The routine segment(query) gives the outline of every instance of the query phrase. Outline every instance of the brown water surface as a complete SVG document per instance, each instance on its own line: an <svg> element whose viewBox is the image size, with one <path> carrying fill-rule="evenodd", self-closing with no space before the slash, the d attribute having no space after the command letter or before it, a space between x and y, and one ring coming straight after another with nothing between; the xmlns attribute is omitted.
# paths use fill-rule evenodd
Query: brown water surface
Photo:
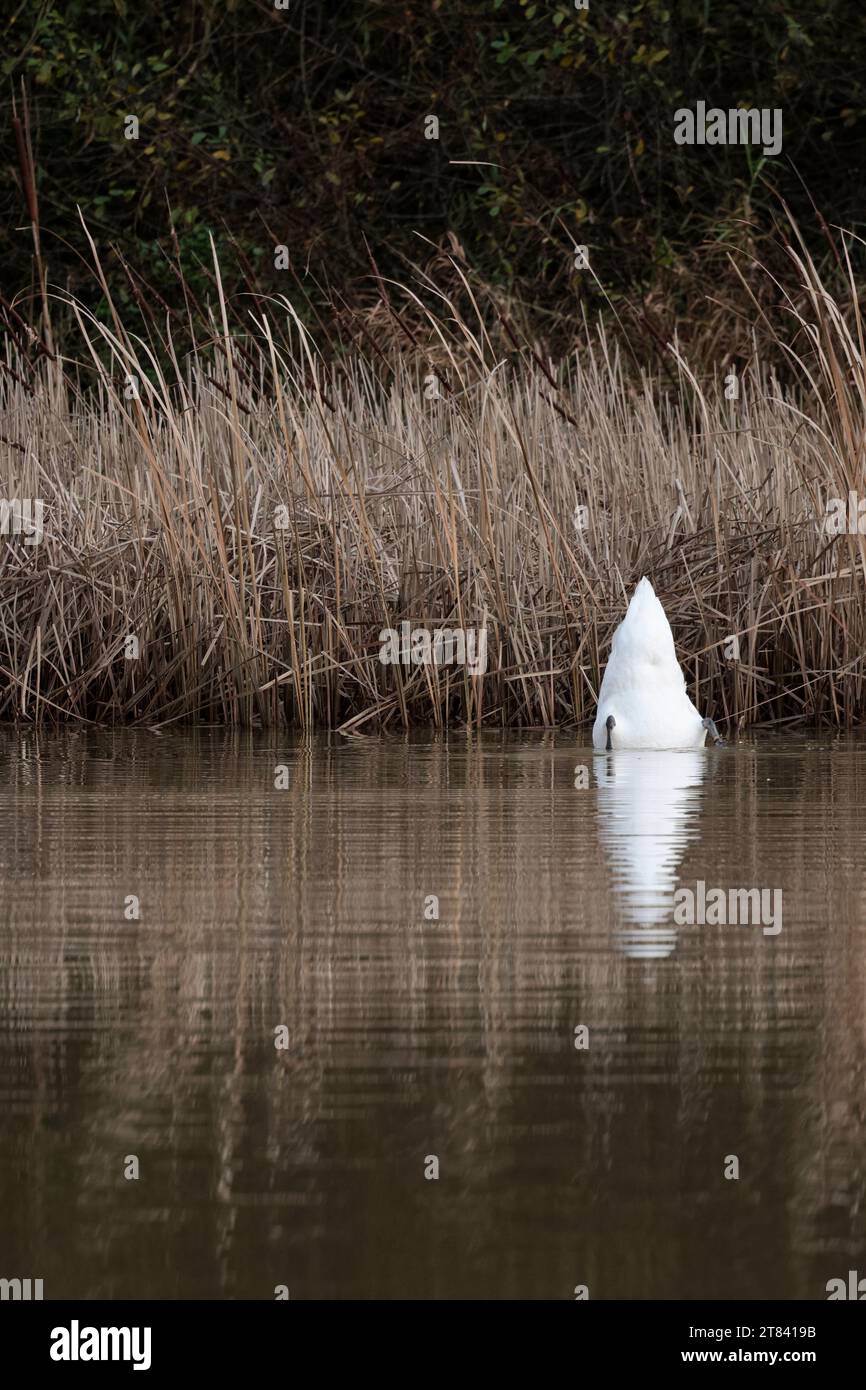
<svg viewBox="0 0 866 1390"><path fill-rule="evenodd" d="M852 1267L866 1276L866 826L866 743L850 739L764 738L700 754L595 755L561 733L292 742L220 731L40 734L0 731L0 1277L43 1278L46 1298L269 1298L284 1284L293 1298L570 1298L584 1284L593 1298L817 1298ZM675 924L674 891L710 887L782 889L782 926ZM274 788L277 764L289 767L287 789ZM129 1155L139 1159L139 1179L123 1177Z"/></svg>

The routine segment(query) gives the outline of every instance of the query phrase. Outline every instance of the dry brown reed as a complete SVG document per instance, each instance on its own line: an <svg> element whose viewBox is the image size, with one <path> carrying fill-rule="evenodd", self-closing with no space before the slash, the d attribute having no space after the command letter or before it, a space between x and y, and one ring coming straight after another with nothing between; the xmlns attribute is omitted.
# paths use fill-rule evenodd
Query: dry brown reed
<svg viewBox="0 0 866 1390"><path fill-rule="evenodd" d="M864 717L864 536L826 532L826 500L865 494L866 374L862 325L853 270L846 304L829 296L805 247L793 234L774 323L755 300L752 354L738 374L738 399L726 398L724 360L699 368L671 341L663 371L636 370L625 340L586 324L581 352L555 365L483 302L456 259L460 304L423 279L412 288L383 285L383 311L394 331L386 348L365 328L351 353L325 359L285 298L226 303L214 257L212 310L203 334L141 293L142 324L123 323L92 242L104 316L68 301L79 335L63 355L45 350L48 312L28 337L9 315L0 364L0 497L44 501L44 534L39 545L9 534L0 539L0 718L34 721L166 722L192 720L364 731L415 724L555 725L590 720L610 638L634 583L646 573L665 604L694 700L732 732L754 722L812 719L844 724ZM380 630L411 624L488 629L488 667L482 675L447 666L389 667L379 662Z"/></svg>

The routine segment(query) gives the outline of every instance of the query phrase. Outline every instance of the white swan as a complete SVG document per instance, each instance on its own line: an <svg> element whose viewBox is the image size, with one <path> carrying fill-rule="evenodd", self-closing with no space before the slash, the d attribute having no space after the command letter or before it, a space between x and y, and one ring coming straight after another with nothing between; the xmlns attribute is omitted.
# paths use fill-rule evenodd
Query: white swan
<svg viewBox="0 0 866 1390"><path fill-rule="evenodd" d="M686 693L685 680L675 654L672 631L661 604L647 578L642 578L635 590L625 616L614 634L609 658L600 689L597 715L593 728L593 747L602 750L630 749L653 750L693 749L703 747L708 733L717 743L721 740L713 720L703 718Z"/></svg>

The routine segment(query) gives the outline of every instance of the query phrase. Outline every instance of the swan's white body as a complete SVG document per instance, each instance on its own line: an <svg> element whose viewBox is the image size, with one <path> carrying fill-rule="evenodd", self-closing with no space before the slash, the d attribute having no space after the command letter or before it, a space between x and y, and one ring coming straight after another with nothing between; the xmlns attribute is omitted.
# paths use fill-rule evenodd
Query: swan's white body
<svg viewBox="0 0 866 1390"><path fill-rule="evenodd" d="M672 633L662 606L648 579L643 578L637 586L623 620L614 634L611 651L600 689L597 715L593 728L593 746L604 751L608 740L607 718L612 714L616 723L610 732L611 749L670 750L704 747L707 731L699 712L686 693L685 679L676 658Z"/></svg>

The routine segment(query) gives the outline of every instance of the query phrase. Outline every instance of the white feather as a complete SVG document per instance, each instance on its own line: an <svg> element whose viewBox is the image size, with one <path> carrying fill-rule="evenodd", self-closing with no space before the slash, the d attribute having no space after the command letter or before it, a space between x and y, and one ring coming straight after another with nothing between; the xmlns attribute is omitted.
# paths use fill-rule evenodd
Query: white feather
<svg viewBox="0 0 866 1390"><path fill-rule="evenodd" d="M611 749L675 750L700 748L705 744L706 732L701 715L686 693L685 679L676 658L673 637L667 617L648 579L643 578L637 586L624 618L614 634L611 651L599 694L598 712L593 729L593 746L601 751L606 748L608 733L606 722L609 715L614 715L615 725L611 732Z"/></svg>

